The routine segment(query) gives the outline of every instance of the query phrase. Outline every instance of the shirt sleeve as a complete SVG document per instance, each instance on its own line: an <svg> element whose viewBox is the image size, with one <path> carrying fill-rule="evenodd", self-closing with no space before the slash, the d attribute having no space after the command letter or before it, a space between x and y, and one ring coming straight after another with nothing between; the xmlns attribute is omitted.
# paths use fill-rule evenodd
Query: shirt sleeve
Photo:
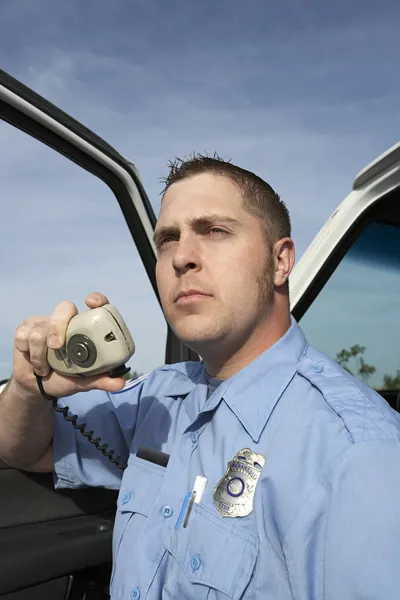
<svg viewBox="0 0 400 600"><path fill-rule="evenodd" d="M58 399L58 407L68 406L68 416L77 415L77 425L85 423L85 431L93 431L93 439L101 438L100 445L107 444L107 451L114 450L113 458L120 457L119 462L126 462L128 458L136 423L143 384L143 378L127 386L122 392L112 393L96 390L77 394L67 398ZM55 412L53 444L55 469L54 474L54 484L56 489L67 488L78 488L92 486L119 489L123 471L109 460L74 427L71 422L66 421L61 413Z"/></svg>
<svg viewBox="0 0 400 600"><path fill-rule="evenodd" d="M400 445L394 440L357 443L348 451L347 455L334 470L330 479L324 564L325 596L326 600L352 600L359 598L382 600L392 600L400 596L400 525L399 512L400 488Z"/></svg>
<svg viewBox="0 0 400 600"><path fill-rule="evenodd" d="M295 521L291 524L283 542L283 547L293 595L297 600L365 600L391 600L400 597L400 521L399 517L400 483L400 444L395 440L376 440L354 443L338 458L307 498Z"/></svg>

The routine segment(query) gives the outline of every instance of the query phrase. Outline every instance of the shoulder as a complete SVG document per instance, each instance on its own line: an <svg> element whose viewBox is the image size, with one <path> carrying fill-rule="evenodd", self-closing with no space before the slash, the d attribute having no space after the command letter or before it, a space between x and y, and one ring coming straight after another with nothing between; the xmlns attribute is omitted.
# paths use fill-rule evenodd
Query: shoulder
<svg viewBox="0 0 400 600"><path fill-rule="evenodd" d="M203 370L203 364L199 362L192 362L188 361L179 363L164 365L134 379L127 381L125 387L121 390L110 394L112 396L129 393L145 394L150 393L155 394L159 393L168 394L184 394L189 393L196 384Z"/></svg>
<svg viewBox="0 0 400 600"><path fill-rule="evenodd" d="M393 410L381 395L345 370L323 353L309 345L298 368L298 374L307 380L319 393L327 408L335 414L343 423L350 435L353 442L390 439L400 441L400 415Z"/></svg>

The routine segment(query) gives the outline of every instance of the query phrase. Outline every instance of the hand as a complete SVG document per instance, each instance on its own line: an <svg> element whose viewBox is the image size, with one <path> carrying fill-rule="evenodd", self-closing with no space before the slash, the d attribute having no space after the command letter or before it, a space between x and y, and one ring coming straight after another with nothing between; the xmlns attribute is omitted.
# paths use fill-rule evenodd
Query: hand
<svg viewBox="0 0 400 600"><path fill-rule="evenodd" d="M65 343L66 332L69 322L78 312L76 307L71 301L63 301L56 305L52 315L42 317L38 316L30 317L18 326L16 330L13 354L14 365L11 385L16 385L31 394L40 394L34 372L43 377L44 388L47 394L58 397L65 397L81 391L88 391L92 389L100 389L108 391L117 391L124 387L126 381L122 378L112 378L106 375L99 375L88 377L72 377L60 375L51 370L47 360L47 348L60 349ZM92 293L84 301L89 308L96 308L109 303L108 299L102 293Z"/></svg>

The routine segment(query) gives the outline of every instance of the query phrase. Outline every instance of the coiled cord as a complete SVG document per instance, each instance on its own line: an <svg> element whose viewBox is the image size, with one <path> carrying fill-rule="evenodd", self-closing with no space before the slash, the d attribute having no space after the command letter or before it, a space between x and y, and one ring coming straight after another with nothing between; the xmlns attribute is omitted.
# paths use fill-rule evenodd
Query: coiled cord
<svg viewBox="0 0 400 600"><path fill-rule="evenodd" d="M67 406L63 408L58 407L57 404L58 398L50 395L45 392L42 381L42 377L35 373L34 372L36 378L39 390L42 396L53 403L53 407L56 412L62 413L65 420L71 423L74 428L80 431L81 434L112 463L120 469L124 470L128 464L121 462L121 456L114 457L114 450L107 450L108 444L104 443L100 446L101 438L93 438L94 431L85 431L86 423L77 424L78 415L69 416L68 413L71 407Z"/></svg>

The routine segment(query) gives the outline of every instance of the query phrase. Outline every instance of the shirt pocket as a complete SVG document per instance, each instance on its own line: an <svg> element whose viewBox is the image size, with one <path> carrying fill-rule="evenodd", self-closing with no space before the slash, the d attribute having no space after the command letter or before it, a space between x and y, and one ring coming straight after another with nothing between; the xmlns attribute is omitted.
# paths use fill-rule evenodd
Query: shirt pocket
<svg viewBox="0 0 400 600"><path fill-rule="evenodd" d="M259 541L234 525L231 520L222 522L222 518L212 514L210 510L199 504L194 504L188 523L187 528L181 527L165 539L163 544L167 551L179 562L180 566L174 597L185 598L185 600L204 598L210 599L230 598L234 600L244 597L252 598L251 591L243 596L253 576L259 550Z"/></svg>
<svg viewBox="0 0 400 600"><path fill-rule="evenodd" d="M129 460L128 465L123 477L117 501L117 508L113 533L113 563L111 579L111 590L115 584L119 587L126 574L127 561L134 562L133 552L135 548L132 544L132 540L138 540L149 514L161 491L165 472L165 468L150 463L134 456Z"/></svg>

